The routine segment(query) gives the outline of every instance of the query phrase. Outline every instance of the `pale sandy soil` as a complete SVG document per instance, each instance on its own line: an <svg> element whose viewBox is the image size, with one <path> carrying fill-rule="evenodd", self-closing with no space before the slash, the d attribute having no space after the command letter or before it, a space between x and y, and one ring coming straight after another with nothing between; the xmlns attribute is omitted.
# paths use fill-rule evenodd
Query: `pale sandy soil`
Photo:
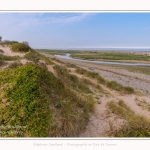
<svg viewBox="0 0 150 150"><path fill-rule="evenodd" d="M22 53L16 52L11 51L11 48L7 46L1 46L0 44L0 49L3 50L3 53L0 53L6 56L17 56L21 57L20 61L23 65L29 62L32 62L26 59L22 57L24 57L26 53ZM7 65L2 66L0 69L0 70L4 70L6 68L12 63L15 61L7 61Z"/></svg>
<svg viewBox="0 0 150 150"><path fill-rule="evenodd" d="M22 57L26 54L24 53L12 52L10 48L11 47L5 46L1 46L0 44L0 49L2 49L4 53L3 54L3 55L10 56L18 56Z"/></svg>

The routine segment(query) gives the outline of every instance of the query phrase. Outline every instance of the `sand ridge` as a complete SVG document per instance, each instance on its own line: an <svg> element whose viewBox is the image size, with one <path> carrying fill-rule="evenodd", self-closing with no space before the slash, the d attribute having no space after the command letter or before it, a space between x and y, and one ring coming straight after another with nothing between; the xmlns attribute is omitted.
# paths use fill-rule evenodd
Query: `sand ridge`
<svg viewBox="0 0 150 150"><path fill-rule="evenodd" d="M4 54L3 52L3 55L10 56L15 56L24 57L25 53L14 52L12 51L11 50L10 46L4 46L0 45L0 49L3 50Z"/></svg>

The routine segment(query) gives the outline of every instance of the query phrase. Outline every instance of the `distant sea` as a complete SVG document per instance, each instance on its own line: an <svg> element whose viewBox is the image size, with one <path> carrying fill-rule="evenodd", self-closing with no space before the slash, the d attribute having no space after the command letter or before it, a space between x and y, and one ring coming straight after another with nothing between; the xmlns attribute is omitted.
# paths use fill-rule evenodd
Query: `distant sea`
<svg viewBox="0 0 150 150"><path fill-rule="evenodd" d="M89 50L90 51L95 50L98 51L96 50L105 51L118 51L133 52L150 52L150 48L43 48L46 50Z"/></svg>

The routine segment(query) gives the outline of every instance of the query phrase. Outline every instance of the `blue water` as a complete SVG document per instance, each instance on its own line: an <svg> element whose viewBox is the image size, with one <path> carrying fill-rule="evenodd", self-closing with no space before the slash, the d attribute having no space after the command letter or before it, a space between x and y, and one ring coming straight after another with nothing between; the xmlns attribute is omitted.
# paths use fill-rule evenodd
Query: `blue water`
<svg viewBox="0 0 150 150"><path fill-rule="evenodd" d="M68 53L65 54L67 55L54 55L57 57L63 59L76 60L76 61L87 62L99 64L108 64L119 65L134 66L150 66L150 64L138 63L132 63L122 62L118 62L104 61L99 61L101 60L97 61L94 60L90 61L92 60L87 60L77 59L70 57L70 54Z"/></svg>

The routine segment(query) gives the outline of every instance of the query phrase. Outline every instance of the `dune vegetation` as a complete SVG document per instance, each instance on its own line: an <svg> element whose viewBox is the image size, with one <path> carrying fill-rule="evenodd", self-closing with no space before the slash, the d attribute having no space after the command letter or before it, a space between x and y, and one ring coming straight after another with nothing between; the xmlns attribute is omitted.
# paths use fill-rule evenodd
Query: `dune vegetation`
<svg viewBox="0 0 150 150"><path fill-rule="evenodd" d="M113 131L106 136L115 137L149 137L149 127L150 121L146 117L136 114L124 101L126 100L118 100L119 98L130 97L135 100L137 91L133 88L128 86L124 86L115 81L111 81L106 79L93 69L85 68L72 63L63 61L52 56L57 52L53 51L51 53L51 57L48 57L31 48L27 43L20 43L16 41L6 41L1 43L0 60L0 129L0 137L79 137L85 130L86 132L90 121L95 119L90 117L96 116L101 124L94 125L99 128L106 120L111 125L109 117L114 115L114 118L123 118L126 122L117 130L111 130ZM149 112L149 104L146 100L141 102L141 97L138 97L138 101L135 101L136 104ZM62 54L65 52L58 51L58 53ZM16 56L13 54L21 54L21 55ZM72 51L72 54L78 52ZM97 107L100 113L96 111ZM43 51L48 54L47 50ZM8 53L4 53L6 49ZM104 126L108 127L105 123Z"/></svg>
<svg viewBox="0 0 150 150"><path fill-rule="evenodd" d="M48 66L55 65L52 61L46 57L31 49L30 51L25 53L24 57L22 59L26 59L28 62L25 64L21 64L21 57L19 61L13 58L16 57L2 55L2 59L4 63L11 58L12 61L7 68L0 71L0 113L0 125L2 129L0 133L0 137L74 137L78 136L80 132L84 130L86 125L87 125L90 114L93 110L94 105L94 101L93 97L88 93L91 93L90 89L75 76L70 74L65 68L61 68L57 65L53 66L56 72L59 77L54 76L52 72L48 71ZM18 52L18 48L13 51ZM76 80L77 84L74 82Z"/></svg>

